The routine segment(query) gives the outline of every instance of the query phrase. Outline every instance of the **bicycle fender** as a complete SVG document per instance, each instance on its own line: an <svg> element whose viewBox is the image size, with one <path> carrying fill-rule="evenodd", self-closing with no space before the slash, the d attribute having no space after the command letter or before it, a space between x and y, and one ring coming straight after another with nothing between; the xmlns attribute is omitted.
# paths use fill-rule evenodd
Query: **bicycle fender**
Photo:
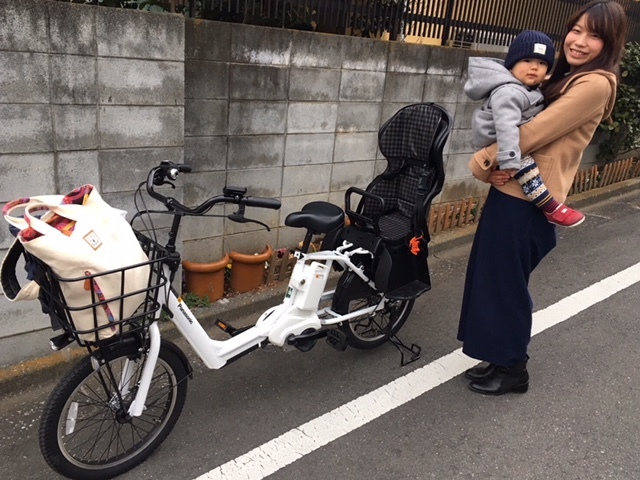
<svg viewBox="0 0 640 480"><path fill-rule="evenodd" d="M340 314L344 314L348 313L349 303L354 300L367 297L376 293L377 292L364 282L357 274L352 271L346 271L340 278L333 297L332 306L332 310Z"/></svg>
<svg viewBox="0 0 640 480"><path fill-rule="evenodd" d="M172 342L163 338L161 341L161 349L164 347L174 352L181 360L186 369L188 378L193 380L193 370L188 359L183 351L176 345Z"/></svg>

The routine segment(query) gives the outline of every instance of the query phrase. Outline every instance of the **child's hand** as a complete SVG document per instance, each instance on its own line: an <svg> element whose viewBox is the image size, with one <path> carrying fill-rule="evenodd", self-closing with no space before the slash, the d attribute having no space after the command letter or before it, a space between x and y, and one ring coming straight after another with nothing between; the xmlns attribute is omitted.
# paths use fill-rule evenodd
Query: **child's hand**
<svg viewBox="0 0 640 480"><path fill-rule="evenodd" d="M495 186L500 186L504 185L509 181L510 181L513 175L512 175L510 170L503 171L501 170L494 170L490 173L487 181L491 184Z"/></svg>

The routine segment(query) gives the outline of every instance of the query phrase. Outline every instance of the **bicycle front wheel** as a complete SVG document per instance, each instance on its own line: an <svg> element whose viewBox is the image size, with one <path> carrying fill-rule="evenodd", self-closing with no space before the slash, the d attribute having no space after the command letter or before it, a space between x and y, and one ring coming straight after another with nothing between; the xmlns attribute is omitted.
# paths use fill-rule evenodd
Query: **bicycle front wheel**
<svg viewBox="0 0 640 480"><path fill-rule="evenodd" d="M60 474L73 479L106 479L119 475L141 463L158 447L171 431L181 413L186 397L188 370L180 356L164 344L161 347L143 413L138 417L127 416L128 409L135 396L137 386L146 358L146 351L140 351L138 345L128 344L106 353L100 366L88 356L79 361L53 391L43 411L39 433L40 449L49 466Z"/></svg>

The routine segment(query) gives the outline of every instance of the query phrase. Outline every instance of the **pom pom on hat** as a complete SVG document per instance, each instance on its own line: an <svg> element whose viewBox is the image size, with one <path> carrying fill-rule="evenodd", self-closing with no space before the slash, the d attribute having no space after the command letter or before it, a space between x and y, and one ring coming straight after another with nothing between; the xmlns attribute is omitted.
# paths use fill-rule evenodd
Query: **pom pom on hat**
<svg viewBox="0 0 640 480"><path fill-rule="evenodd" d="M505 59L504 66L510 71L516 63L522 60L531 58L544 60L547 64L550 71L555 63L555 48L551 39L545 34L539 31L527 30L520 33L512 42Z"/></svg>

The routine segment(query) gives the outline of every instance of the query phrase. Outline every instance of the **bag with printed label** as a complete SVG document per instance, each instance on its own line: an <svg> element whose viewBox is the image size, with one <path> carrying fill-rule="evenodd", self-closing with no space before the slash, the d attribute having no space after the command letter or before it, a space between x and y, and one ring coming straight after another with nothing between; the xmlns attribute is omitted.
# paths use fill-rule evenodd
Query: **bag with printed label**
<svg viewBox="0 0 640 480"><path fill-rule="evenodd" d="M4 220L19 230L17 238L24 250L50 267L72 322L71 329L82 341L93 342L109 338L119 331L117 322L132 315L144 300L150 276L148 260L133 230L124 217L125 212L113 208L104 201L94 186L85 185L64 196L43 196L19 199L6 205L3 209ZM12 301L35 297L37 290L33 280L19 291L6 296ZM21 210L22 216L15 214Z"/></svg>

